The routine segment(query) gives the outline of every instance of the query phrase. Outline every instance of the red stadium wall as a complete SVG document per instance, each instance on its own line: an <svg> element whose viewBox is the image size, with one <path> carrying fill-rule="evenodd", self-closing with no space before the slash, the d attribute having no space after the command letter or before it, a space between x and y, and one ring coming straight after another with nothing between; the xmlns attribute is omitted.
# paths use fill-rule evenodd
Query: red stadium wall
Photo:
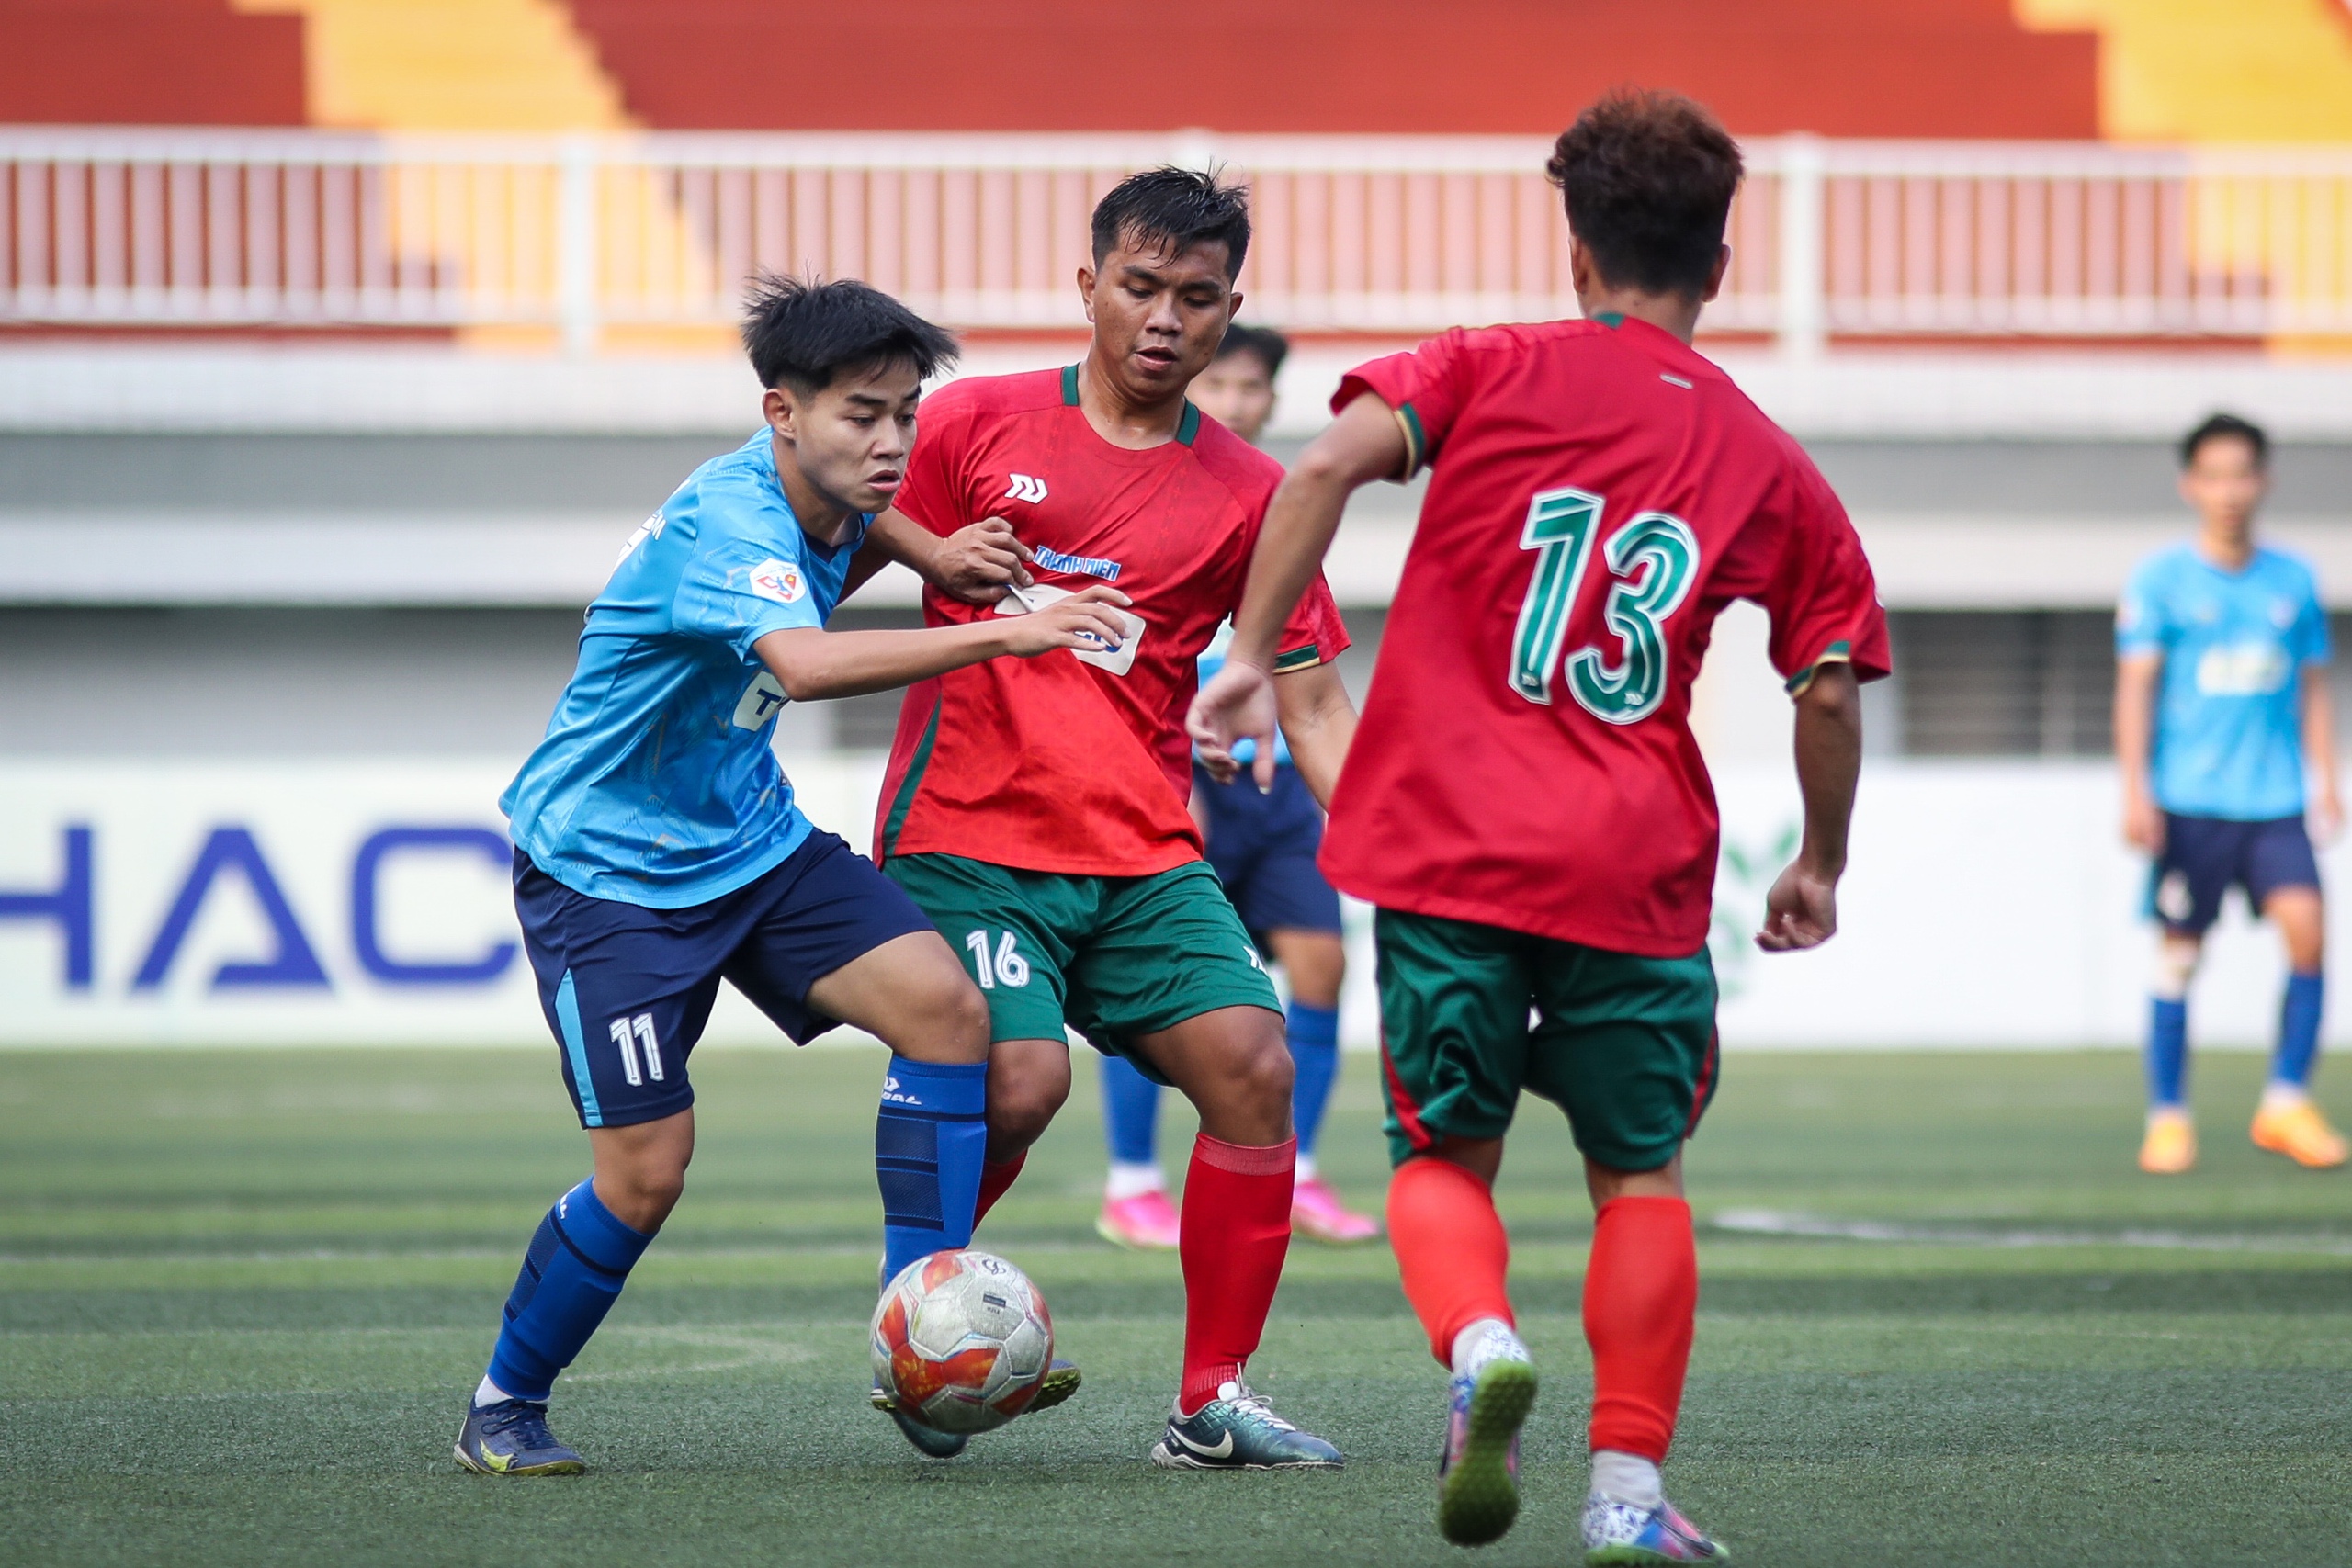
<svg viewBox="0 0 2352 1568"><path fill-rule="evenodd" d="M567 0L636 118L666 129L1166 130L1197 125L1228 132L1519 133L1555 131L1582 104L1619 82L1679 88L1712 105L1738 132L1905 137L2094 138L2098 135L2096 36L2026 33L2012 21L2007 0L1201 0L1170 11L1091 0L910 0L874 8L802 0Z"/></svg>
<svg viewBox="0 0 2352 1568"><path fill-rule="evenodd" d="M296 17L238 15L225 0L0 0L0 123L101 123L300 125L306 118L301 21Z"/></svg>

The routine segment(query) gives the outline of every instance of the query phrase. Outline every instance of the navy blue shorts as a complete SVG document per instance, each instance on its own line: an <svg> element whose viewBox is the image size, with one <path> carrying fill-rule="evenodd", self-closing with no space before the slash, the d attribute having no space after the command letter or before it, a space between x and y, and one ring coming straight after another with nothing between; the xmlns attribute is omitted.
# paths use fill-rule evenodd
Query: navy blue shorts
<svg viewBox="0 0 2352 1568"><path fill-rule="evenodd" d="M2147 910L2172 933L2199 936L2216 920L2225 894L2233 885L2241 886L2256 914L2271 894L2282 888L2320 886L2317 867L2302 816L2245 821L2165 814L2165 848L2152 867Z"/></svg>
<svg viewBox="0 0 2352 1568"><path fill-rule="evenodd" d="M662 1119L693 1104L685 1061L705 1029L721 978L729 981L799 1044L837 1026L805 1004L815 982L898 936L936 929L899 887L833 834L814 830L801 847L761 877L708 903L675 909L655 909L582 894L548 877L518 851L514 860L515 902L548 1021L561 1048L562 1071L583 1127L630 1125Z"/></svg>
<svg viewBox="0 0 2352 1568"><path fill-rule="evenodd" d="M1193 787L1206 808L1208 859L1246 927L1261 943L1272 931L1298 930L1336 932L1341 930L1340 897L1315 863L1323 836L1324 817L1294 766L1278 767L1272 794L1261 795L1246 768L1232 784L1218 785L1204 768L1195 764Z"/></svg>

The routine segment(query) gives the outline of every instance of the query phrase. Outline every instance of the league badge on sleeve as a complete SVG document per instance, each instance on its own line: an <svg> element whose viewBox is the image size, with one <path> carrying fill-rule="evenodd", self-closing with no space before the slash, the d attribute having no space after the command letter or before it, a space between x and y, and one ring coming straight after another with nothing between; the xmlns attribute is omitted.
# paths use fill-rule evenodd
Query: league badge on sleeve
<svg viewBox="0 0 2352 1568"><path fill-rule="evenodd" d="M797 565L771 558L762 562L751 571L749 581L751 591L763 598L787 604L797 603L807 595L808 586L804 574Z"/></svg>

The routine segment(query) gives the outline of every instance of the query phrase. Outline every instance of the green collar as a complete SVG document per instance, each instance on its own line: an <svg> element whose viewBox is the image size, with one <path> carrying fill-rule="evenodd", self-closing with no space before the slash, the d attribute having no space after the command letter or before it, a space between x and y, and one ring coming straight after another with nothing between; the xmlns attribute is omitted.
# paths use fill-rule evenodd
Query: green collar
<svg viewBox="0 0 2352 1568"><path fill-rule="evenodd" d="M1188 446L1193 445L1200 427L1202 417L1200 411L1187 400L1175 436L1177 443ZM1063 367L1061 375L1062 404L1066 407L1077 407L1080 403L1079 382L1079 366L1074 364Z"/></svg>
<svg viewBox="0 0 2352 1568"><path fill-rule="evenodd" d="M1603 311L1591 318L1600 324L1611 330L1621 329L1626 318L1623 312L1615 311Z"/></svg>

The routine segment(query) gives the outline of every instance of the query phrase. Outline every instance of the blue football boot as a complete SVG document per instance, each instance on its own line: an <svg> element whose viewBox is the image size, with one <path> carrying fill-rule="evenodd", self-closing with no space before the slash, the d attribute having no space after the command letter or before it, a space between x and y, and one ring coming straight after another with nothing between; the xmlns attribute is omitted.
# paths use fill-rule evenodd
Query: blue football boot
<svg viewBox="0 0 2352 1568"><path fill-rule="evenodd" d="M585 1472L584 1462L577 1452L554 1438L547 1424L547 1403L510 1399L487 1405L470 1405L455 1447L455 1458L461 1467L481 1474L509 1476L576 1475Z"/></svg>
<svg viewBox="0 0 2352 1568"><path fill-rule="evenodd" d="M888 1415L910 1443L927 1457L944 1460L959 1456L969 1443L969 1435L943 1432L920 1423L897 1407L897 1402L877 1378L871 1392L870 1402L876 1409Z"/></svg>
<svg viewBox="0 0 2352 1568"><path fill-rule="evenodd" d="M1454 1377L1449 1427L1440 1472L1439 1527L1445 1540L1458 1546L1478 1546L1497 1540L1510 1529L1519 1510L1520 1432L1537 1394L1537 1379L1533 1367L1525 1359L1497 1356L1474 1374Z"/></svg>
<svg viewBox="0 0 2352 1568"><path fill-rule="evenodd" d="M1035 1414L1066 1402L1080 1390L1082 1375L1072 1361L1055 1357L1024 1414Z"/></svg>
<svg viewBox="0 0 2352 1568"><path fill-rule="evenodd" d="M1302 1431L1272 1412L1266 1401L1238 1381L1223 1383L1218 1395L1190 1417L1171 1413L1163 1439L1152 1449L1150 1458L1161 1467L1185 1469L1340 1468L1343 1462L1340 1450L1325 1440Z"/></svg>
<svg viewBox="0 0 2352 1568"><path fill-rule="evenodd" d="M1724 1564L1730 1561L1729 1552L1663 1500L1657 1508L1642 1508L1594 1492L1589 1495L1582 1522L1587 1568L1667 1568L1680 1563Z"/></svg>

